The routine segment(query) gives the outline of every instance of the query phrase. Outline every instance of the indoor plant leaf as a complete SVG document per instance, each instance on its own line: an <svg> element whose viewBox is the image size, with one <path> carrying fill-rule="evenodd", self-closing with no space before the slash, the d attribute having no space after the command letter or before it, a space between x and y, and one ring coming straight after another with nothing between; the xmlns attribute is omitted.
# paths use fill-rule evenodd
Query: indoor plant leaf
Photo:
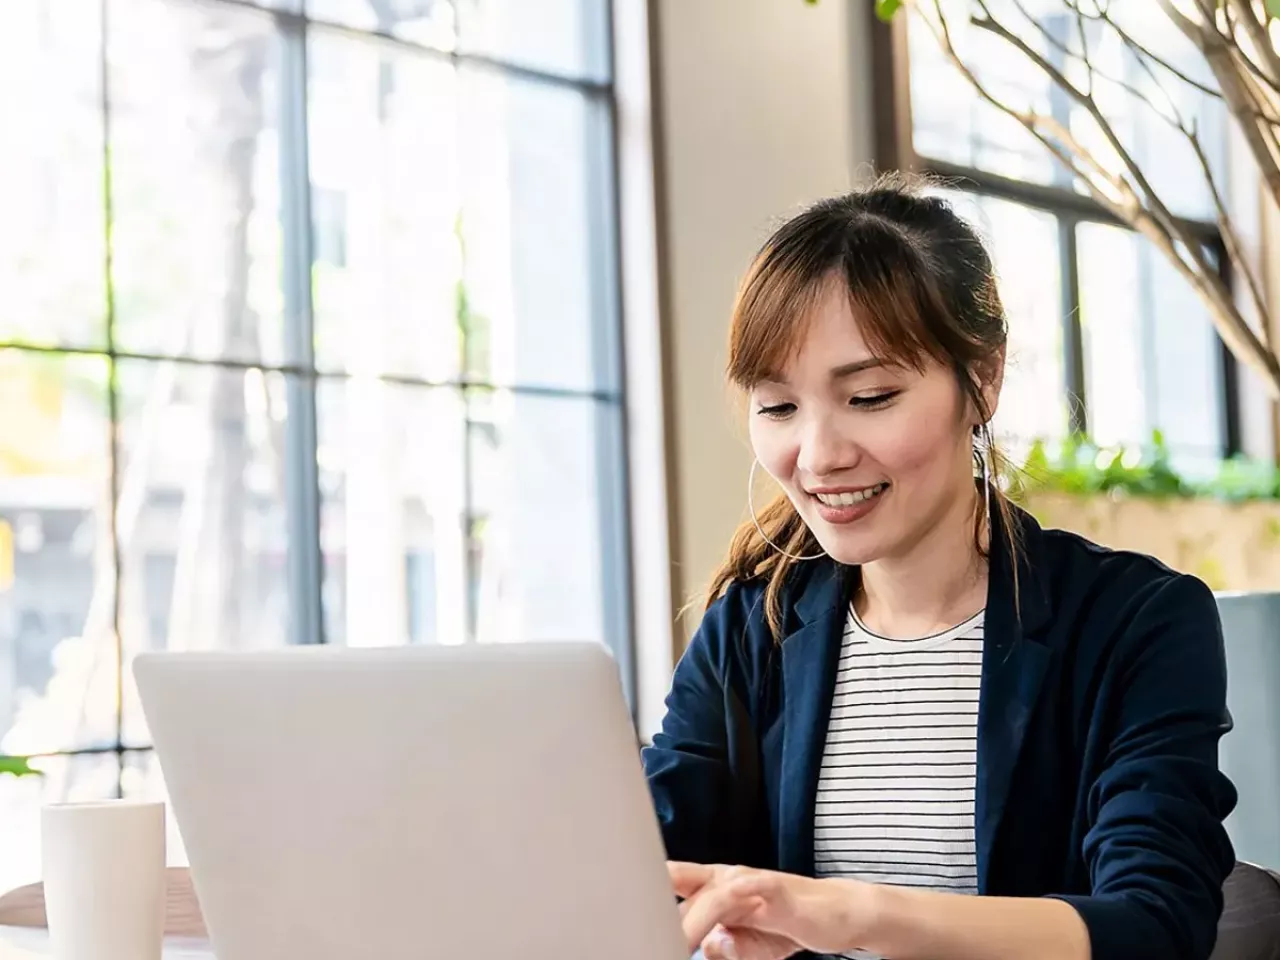
<svg viewBox="0 0 1280 960"><path fill-rule="evenodd" d="M890 21L896 12L902 7L904 0L875 0L875 11L878 17L883 21Z"/></svg>
<svg viewBox="0 0 1280 960"><path fill-rule="evenodd" d="M40 772L31 767L26 757L0 756L0 774L10 774L15 776L36 775Z"/></svg>

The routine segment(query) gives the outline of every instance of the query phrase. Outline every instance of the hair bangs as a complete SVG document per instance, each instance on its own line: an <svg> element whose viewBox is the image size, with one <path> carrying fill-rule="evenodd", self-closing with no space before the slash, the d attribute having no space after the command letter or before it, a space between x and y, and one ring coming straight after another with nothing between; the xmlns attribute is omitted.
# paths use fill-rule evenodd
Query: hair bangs
<svg viewBox="0 0 1280 960"><path fill-rule="evenodd" d="M802 256L803 251L774 246L763 250L744 279L734 309L730 332L727 371L728 380L746 391L765 380L779 378L782 371L799 351L807 332L814 308L822 296L826 271L822 262L813 256Z"/></svg>
<svg viewBox="0 0 1280 960"><path fill-rule="evenodd" d="M732 383L746 391L765 380L776 379L800 350L819 302L831 291L844 294L871 355L885 364L922 370L930 359L946 364L949 354L946 345L935 335L945 304L924 277L929 274L918 250L890 224L872 221L857 231L844 232L836 245L820 234L786 237L761 251L741 285L731 324L727 376Z"/></svg>
<svg viewBox="0 0 1280 960"><path fill-rule="evenodd" d="M944 326L942 319L946 309L938 292L927 279L929 273L919 251L891 225L870 221L863 229L850 235L836 272L847 293L851 309L870 354L886 364L923 371L929 359L947 366L951 355L937 334Z"/></svg>

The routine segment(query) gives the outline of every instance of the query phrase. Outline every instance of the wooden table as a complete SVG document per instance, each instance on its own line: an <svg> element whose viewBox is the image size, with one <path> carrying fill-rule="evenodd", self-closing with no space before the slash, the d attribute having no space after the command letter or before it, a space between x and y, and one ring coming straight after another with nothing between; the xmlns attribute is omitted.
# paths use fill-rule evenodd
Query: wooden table
<svg viewBox="0 0 1280 960"><path fill-rule="evenodd" d="M36 960L49 957L48 933L45 928L0 926L0 960ZM181 937L168 937L165 941L163 960L214 960L214 955L207 940Z"/></svg>

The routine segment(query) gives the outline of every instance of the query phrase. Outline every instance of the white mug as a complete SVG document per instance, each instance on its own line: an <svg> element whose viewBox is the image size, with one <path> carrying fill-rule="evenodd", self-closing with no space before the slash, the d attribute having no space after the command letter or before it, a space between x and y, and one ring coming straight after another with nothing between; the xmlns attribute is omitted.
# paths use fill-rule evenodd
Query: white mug
<svg viewBox="0 0 1280 960"><path fill-rule="evenodd" d="M51 950L54 960L161 960L166 902L165 879L165 805L160 802L115 801L51 804L42 809L43 884Z"/></svg>

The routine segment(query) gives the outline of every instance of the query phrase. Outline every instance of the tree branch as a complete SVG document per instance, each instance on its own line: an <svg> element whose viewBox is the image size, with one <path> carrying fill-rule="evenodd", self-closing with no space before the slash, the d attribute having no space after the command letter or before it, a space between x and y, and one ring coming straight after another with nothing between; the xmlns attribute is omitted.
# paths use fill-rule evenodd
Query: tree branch
<svg viewBox="0 0 1280 960"><path fill-rule="evenodd" d="M1271 325L1266 322L1269 314L1269 306L1255 271L1247 255L1226 204L1217 186L1210 163L1197 132L1191 129L1185 132L1207 183L1215 209L1219 229L1229 259L1238 271L1244 276L1251 300L1263 324L1263 331L1267 347L1271 348Z"/></svg>
<svg viewBox="0 0 1280 960"><path fill-rule="evenodd" d="M1263 22L1258 19L1252 0L1226 0L1225 8L1228 22L1232 22L1231 11L1235 11L1246 32L1260 62L1256 61L1245 51L1239 49L1240 57L1259 80L1276 94L1280 94L1280 55L1276 52Z"/></svg>
<svg viewBox="0 0 1280 960"><path fill-rule="evenodd" d="M1083 61L1094 76L1114 86L1147 105L1151 110L1163 116L1162 111L1146 94L1135 86L1093 65L1091 61L1062 42L1026 9L1021 0L1010 0L1019 13L1037 28L1048 44L1068 57ZM1178 119L1179 112L1172 94L1166 89L1145 59L1135 53L1135 58L1168 102L1170 112ZM1078 6L1068 0L1064 0L1065 5L1075 11L1082 31L1084 15ZM1113 25L1113 29L1124 38L1123 32ZM1085 44L1083 31L1080 43Z"/></svg>
<svg viewBox="0 0 1280 960"><path fill-rule="evenodd" d="M1218 187L1213 169L1197 131L1187 125L1173 97L1163 88L1146 58L1135 56L1139 63L1151 80L1166 96L1174 119L1164 116L1146 96L1134 88L1124 85L1127 91L1149 106L1156 115L1160 116L1186 138L1196 158L1206 182L1214 207L1216 219L1229 257L1244 276L1251 299L1260 317L1267 317L1268 307L1255 271L1247 258L1227 206ZM1124 34L1118 26L1112 26L1119 33Z"/></svg>
<svg viewBox="0 0 1280 960"><path fill-rule="evenodd" d="M1152 62L1193 88L1217 100L1227 100L1222 91L1196 81L1164 59L1154 53L1134 38L1107 14L1099 18L1108 23L1144 67L1149 71ZM1262 103L1252 101L1230 104L1231 110L1246 118L1254 118L1273 126L1280 125L1280 115L1265 108ZM1203 51L1203 43L1198 36L1193 36L1183 29L1184 33ZM1183 16L1183 23L1198 32L1201 28ZM1062 0L1070 6L1077 0ZM1242 60L1248 60L1241 55Z"/></svg>
<svg viewBox="0 0 1280 960"><path fill-rule="evenodd" d="M926 17L921 16L952 64L972 86L982 99L1017 121L1065 167L1083 180L1091 195L1098 203L1118 218L1126 221L1142 208L1132 185L1103 166L1056 120L1031 111L1019 110L992 94L963 61L954 47L946 20L940 5L941 0L931 0L939 18L937 27ZM1103 179L1115 192L1116 196L1109 195L1098 188L1095 178ZM1055 142L1041 131L1042 126L1062 142Z"/></svg>
<svg viewBox="0 0 1280 960"><path fill-rule="evenodd" d="M1030 111L1020 111L991 94L957 55L940 0L931 0L938 21L936 29L928 17L923 18L953 64L983 99L1019 122L1068 169L1082 177L1095 200L1129 224L1161 250L1209 308L1214 325L1233 352L1260 373L1273 397L1280 397L1280 361L1263 345L1240 311L1217 271L1210 265L1197 238L1168 209L1124 147L1091 95L1084 93L1068 81L1064 74L993 18L984 0L975 0L987 18L970 18L974 26L997 34L1020 51L1057 84L1070 97L1087 110L1143 194L1140 198L1126 178L1108 171L1057 122ZM1117 197L1107 196L1095 178L1100 173L1101 180L1117 190ZM1054 142L1042 130L1052 129L1061 142ZM1222 202L1211 179L1209 184L1217 202ZM1230 242L1239 253L1238 237L1233 233ZM1080 167L1085 162L1093 169L1094 177ZM1202 149L1197 151L1207 165ZM1196 136L1192 148L1200 146Z"/></svg>
<svg viewBox="0 0 1280 960"><path fill-rule="evenodd" d="M1143 172L1119 138L1093 97L1077 88L1063 73L1014 33L993 18L985 0L975 0L986 16L971 18L971 23L977 28L993 33L1018 50L1048 76L1071 99L1084 108L1093 120L1152 209L1153 214L1164 220L1171 230L1175 229L1176 220L1165 206Z"/></svg>
<svg viewBox="0 0 1280 960"><path fill-rule="evenodd" d="M1063 0L1063 3L1085 18L1107 23L1120 36L1122 40L1135 54L1154 63L1187 85L1211 97L1222 99L1222 94L1213 88L1194 79L1188 74L1153 52L1139 41L1132 37L1116 23L1110 12L1110 5L1098 4L1098 12L1092 13L1082 10L1077 0Z"/></svg>
<svg viewBox="0 0 1280 960"><path fill-rule="evenodd" d="M1174 24L1201 51L1218 82L1229 109L1241 120L1240 128L1259 168L1260 174L1273 196L1280 200L1280 151L1276 150L1275 127L1263 117L1246 77L1240 73L1229 46L1217 31L1206 29L1181 12L1172 0L1156 0L1160 7Z"/></svg>
<svg viewBox="0 0 1280 960"><path fill-rule="evenodd" d="M1196 158L1206 182L1214 207L1216 218L1229 258L1244 276L1250 297L1260 317L1267 317L1268 306L1255 271L1246 255L1228 208L1218 187L1213 169L1197 131L1188 126L1171 94L1161 85L1150 64L1144 57L1134 56L1151 80L1165 95L1174 119L1169 123L1186 138ZM1167 120L1149 99L1135 89L1126 87L1131 94L1147 104L1155 114ZM1125 31L1112 23L1112 27L1123 37ZM1266 346L1271 347L1269 335Z"/></svg>
<svg viewBox="0 0 1280 960"><path fill-rule="evenodd" d="M1080 58L1084 63L1087 71L1087 90L1091 96L1093 92L1093 84L1094 68L1089 56L1087 38L1084 18L1078 5L1074 5L1075 19L1078 32L1081 51Z"/></svg>

